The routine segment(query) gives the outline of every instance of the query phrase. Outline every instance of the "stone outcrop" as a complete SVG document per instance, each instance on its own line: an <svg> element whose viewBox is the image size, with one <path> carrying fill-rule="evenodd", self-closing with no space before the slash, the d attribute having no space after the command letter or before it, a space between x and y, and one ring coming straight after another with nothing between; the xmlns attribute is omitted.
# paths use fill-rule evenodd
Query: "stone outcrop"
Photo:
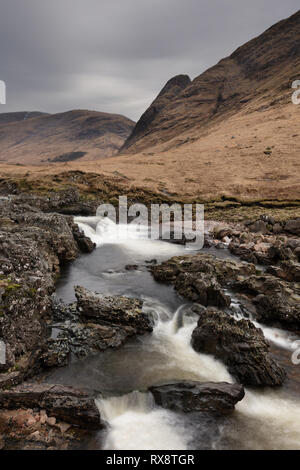
<svg viewBox="0 0 300 470"><path fill-rule="evenodd" d="M257 276L253 275L248 277L238 279L233 283L232 287L239 292L244 292L250 295L256 307L257 313L257 320L267 324L270 324L294 331L300 331L300 288L299 284L289 283L270 275Z"/></svg>
<svg viewBox="0 0 300 470"><path fill-rule="evenodd" d="M41 356L42 365L46 367L65 366L69 361L71 354L80 359L109 348L116 349L123 345L130 337L148 333L152 331L151 319L142 311L142 300L120 296L106 296L92 292L82 286L76 286L75 291L77 303L66 305L54 302L53 306L55 323L55 327L58 332L57 337L48 339L45 352Z"/></svg>
<svg viewBox="0 0 300 470"><path fill-rule="evenodd" d="M141 334L147 332L152 331L152 327L149 318L142 310L143 302L139 300L122 296L105 296L101 294L94 293L85 288L80 286L75 286L75 293L77 300L77 307L84 321L98 324L129 328L133 330L137 334Z"/></svg>
<svg viewBox="0 0 300 470"><path fill-rule="evenodd" d="M156 403L160 406L176 411L182 411L186 413L197 411L203 411L222 415L227 414L233 411L236 403L243 399L244 395L244 387L238 384L231 384L223 382L219 383L211 383L213 382L204 383L189 381L170 383L164 385L151 387L150 390L154 397Z"/></svg>
<svg viewBox="0 0 300 470"><path fill-rule="evenodd" d="M80 233L75 226L72 218L54 213L43 213L38 209L27 204L6 200L0 202L0 340L5 343L6 353L6 362L0 366L0 387L14 384L35 373L39 365L39 361L50 333L50 327L52 319L52 307L51 296L55 288L55 282L59 274L62 265L75 259L79 255L80 249L73 232ZM86 238L80 234L82 241Z"/></svg>
<svg viewBox="0 0 300 470"><path fill-rule="evenodd" d="M48 411L54 417L64 421L84 428L97 429L103 426L98 409L93 398L87 392L70 387L60 385L28 383L25 383L10 390L0 391L0 407L6 409L33 408L37 408Z"/></svg>
<svg viewBox="0 0 300 470"><path fill-rule="evenodd" d="M244 263L237 263L233 261L218 259L210 255L203 253L192 255L175 257L159 265L151 267L151 271L154 277L157 281L173 284L179 294L188 299L206 306L228 307L230 304L230 298L225 293L222 287L234 280L240 275L249 275L255 272L255 266Z"/></svg>
<svg viewBox="0 0 300 470"><path fill-rule="evenodd" d="M277 386L283 383L286 375L284 370L273 361L269 354L269 345L266 341L262 331L254 326L250 321L243 319L238 321L229 315L216 309L211 308L203 312L203 308L199 308L195 304L194 311L199 313L199 318L197 326L193 332L192 337L192 345L195 350L202 353L211 354L222 361L228 368L229 373L235 377L238 381L244 385L253 386Z"/></svg>

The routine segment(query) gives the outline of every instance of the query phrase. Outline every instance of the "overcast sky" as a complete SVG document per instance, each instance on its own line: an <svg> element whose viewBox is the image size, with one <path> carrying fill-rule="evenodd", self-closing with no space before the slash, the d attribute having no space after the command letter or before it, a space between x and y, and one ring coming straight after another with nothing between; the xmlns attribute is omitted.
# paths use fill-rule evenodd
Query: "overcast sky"
<svg viewBox="0 0 300 470"><path fill-rule="evenodd" d="M0 105L0 112L24 110L36 110L48 112L58 112L74 109L87 109L124 114L136 121L155 97L168 79L177 74L185 73L194 78L245 42L257 35L276 22L291 15L299 9L299 0L93 0L0 0L0 79L5 81L7 86L7 105Z"/></svg>

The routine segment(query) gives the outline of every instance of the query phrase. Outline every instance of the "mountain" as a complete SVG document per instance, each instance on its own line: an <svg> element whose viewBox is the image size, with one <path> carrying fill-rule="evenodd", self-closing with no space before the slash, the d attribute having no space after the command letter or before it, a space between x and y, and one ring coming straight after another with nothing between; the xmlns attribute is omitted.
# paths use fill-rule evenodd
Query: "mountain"
<svg viewBox="0 0 300 470"><path fill-rule="evenodd" d="M276 108L290 102L291 90L291 84L293 80L300 79L300 10L293 16L274 25L258 37L250 41L235 51L230 55L192 81L186 76L177 76L170 80L155 100L137 123L132 133L122 148L122 152L135 153L146 150L168 150L193 141L210 131L211 126L216 123L221 123L233 115L247 108L247 112L265 111Z"/></svg>
<svg viewBox="0 0 300 470"><path fill-rule="evenodd" d="M85 110L75 110L57 114L50 114L35 112L0 113L0 161L5 162L27 164L35 164L45 162L62 162L76 160L92 160L105 158L116 154L131 132L135 123L124 116Z"/></svg>

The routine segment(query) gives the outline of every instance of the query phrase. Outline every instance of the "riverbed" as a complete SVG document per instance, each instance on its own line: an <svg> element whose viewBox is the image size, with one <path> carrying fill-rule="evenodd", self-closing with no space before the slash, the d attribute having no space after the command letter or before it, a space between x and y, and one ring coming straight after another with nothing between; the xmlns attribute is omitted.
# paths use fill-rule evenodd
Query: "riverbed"
<svg viewBox="0 0 300 470"><path fill-rule="evenodd" d="M92 254L84 255L64 269L55 294L65 302L75 301L73 285L80 285L94 291L108 295L123 295L142 299L144 303L143 309L150 315L154 322L153 333L130 341L118 350L109 350L80 361L74 361L66 367L57 370L48 377L49 382L87 388L97 392L97 402L102 418L108 422L107 430L101 432L85 445L89 448L102 449L157 449L164 450L191 449L300 449L300 403L297 386L300 374L299 366L288 364L291 377L283 387L276 389L247 389L245 398L238 404L232 416L224 418L214 418L204 413L180 414L156 406L151 395L147 390L150 386L174 380L220 381L235 382L223 364L212 356L195 352L189 343L198 318L191 310L190 304L179 296L172 287L157 283L147 268L152 263L159 263L173 256L192 253L199 249L191 244L187 247L158 240L148 240L147 229L139 231L137 227L131 226L130 233L123 232L121 236L118 227L109 221L82 217L76 221L87 235L97 244L97 248ZM257 324L263 330L267 339L272 343L277 359L282 357L283 364L289 361L295 339L291 333ZM244 312L239 306L240 299L230 294L232 299L229 314L242 317ZM219 257L230 257L228 250L204 249ZM125 268L129 265L136 265L138 269L130 270Z"/></svg>

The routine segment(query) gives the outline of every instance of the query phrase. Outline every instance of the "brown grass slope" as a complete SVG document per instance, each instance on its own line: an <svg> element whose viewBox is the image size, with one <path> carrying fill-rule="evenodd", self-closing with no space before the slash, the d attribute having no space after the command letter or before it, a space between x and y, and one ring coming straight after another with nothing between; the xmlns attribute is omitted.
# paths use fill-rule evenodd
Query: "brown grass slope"
<svg viewBox="0 0 300 470"><path fill-rule="evenodd" d="M261 107L269 108L281 103L287 103L288 99L286 92L290 93L292 81L300 77L300 10L293 16L274 25L261 35L239 48L229 56L190 82L187 76L179 76L171 79L139 121L124 145L122 150L134 153L153 147L165 150L199 137L215 122L219 122L244 108L246 104L258 99L261 99ZM197 136L192 132L197 128Z"/></svg>
<svg viewBox="0 0 300 470"><path fill-rule="evenodd" d="M72 160L81 155L83 160L92 160L112 156L118 151L134 127L134 122L123 116L92 111L76 110L58 114L32 113L21 112L17 113L6 113L0 114L0 161L27 164L49 162L62 158Z"/></svg>
<svg viewBox="0 0 300 470"><path fill-rule="evenodd" d="M123 195L134 189L138 195L143 191L155 192L161 198L185 201L218 201L222 198L252 203L271 200L276 205L289 201L293 207L300 205L300 136L299 119L300 107L291 103L291 82L300 78L300 12L269 29L262 35L238 49L230 56L191 82L186 75L171 79L150 108L140 120L126 144L122 154L101 160L46 164L42 167L18 167L4 163L0 164L0 175L5 179L11 177L28 178L34 186L37 180L48 180L51 187L53 178L65 171L82 170L87 176L92 173L99 175L97 180L102 181L113 178ZM249 210L249 205L245 205L246 214ZM52 143L55 150L56 139Z"/></svg>

